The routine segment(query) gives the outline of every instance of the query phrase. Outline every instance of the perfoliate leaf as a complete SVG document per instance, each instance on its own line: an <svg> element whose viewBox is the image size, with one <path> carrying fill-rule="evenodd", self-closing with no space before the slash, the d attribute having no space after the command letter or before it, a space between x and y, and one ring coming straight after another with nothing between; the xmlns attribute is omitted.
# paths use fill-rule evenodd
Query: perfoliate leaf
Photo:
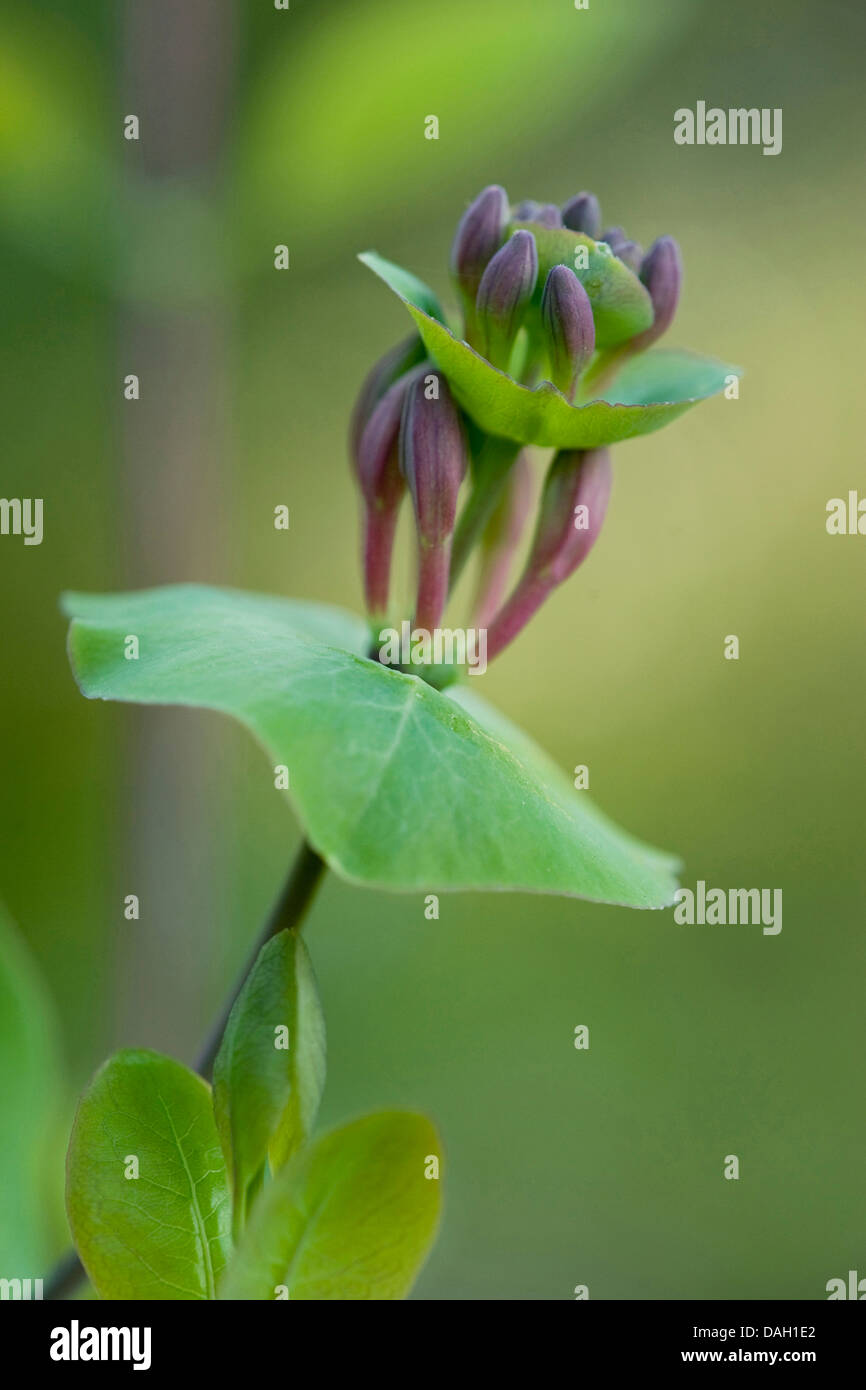
<svg viewBox="0 0 866 1390"><path fill-rule="evenodd" d="M213 1097L215 1119L232 1183L237 1233L243 1226L248 1188L260 1175L269 1153L275 1169L283 1164L311 1132L325 1082L325 1027L309 957L300 936L285 930L264 946L231 1012L214 1068Z"/></svg>
<svg viewBox="0 0 866 1390"><path fill-rule="evenodd" d="M599 348L615 347L648 328L653 324L653 308L648 292L636 275L612 253L607 244L565 228L547 228L531 222L517 222L513 226L530 231L535 239L538 255L538 275L535 299L539 302L550 270L556 265L565 265L574 272L586 291L592 306L596 343Z"/></svg>
<svg viewBox="0 0 866 1390"><path fill-rule="evenodd" d="M729 376L740 377L741 371L737 367L682 350L663 348L655 348L630 358L619 371L605 393L606 400L629 407L655 408L654 403L665 401L680 404L683 408L720 392Z"/></svg>
<svg viewBox="0 0 866 1390"><path fill-rule="evenodd" d="M219 1291L221 1299L268 1300L287 1296L292 1300L394 1300L406 1297L434 1238L440 1210L439 1143L433 1125L423 1116L402 1112L384 1112L362 1118L324 1136L311 1147L300 1151L263 1191Z"/></svg>
<svg viewBox="0 0 866 1390"><path fill-rule="evenodd" d="M436 691L421 680L362 657L370 636L361 620L325 607L205 587L186 585L112 596L67 595L65 608L73 616L68 649L81 690L91 698L201 706L234 715L257 736L273 762L289 768L290 796L312 844L340 876L362 884L401 891L520 890L563 894L645 908L671 905L676 887L673 859L636 842L601 815L540 750L471 691ZM139 639L139 659L125 659L125 637L133 632ZM323 640L311 636L318 623Z"/></svg>
<svg viewBox="0 0 866 1390"><path fill-rule="evenodd" d="M230 1254L230 1197L228 1180L213 1117L209 1086L175 1060L145 1050L124 1050L104 1064L81 1099L69 1145L67 1164L67 1209L76 1247L93 1285L102 1298L125 1300L190 1300L215 1298L217 1282Z"/></svg>
<svg viewBox="0 0 866 1390"><path fill-rule="evenodd" d="M384 280L405 304L432 359L445 375L453 395L476 424L487 433L527 444L552 447L589 449L615 444L662 428L697 403L721 391L730 375L739 376L739 368L689 353L654 349L632 359L600 399L574 406L548 381L530 389L494 366L425 309L420 297L406 291L405 272L369 252L359 258ZM621 270L632 280L636 279L624 265Z"/></svg>

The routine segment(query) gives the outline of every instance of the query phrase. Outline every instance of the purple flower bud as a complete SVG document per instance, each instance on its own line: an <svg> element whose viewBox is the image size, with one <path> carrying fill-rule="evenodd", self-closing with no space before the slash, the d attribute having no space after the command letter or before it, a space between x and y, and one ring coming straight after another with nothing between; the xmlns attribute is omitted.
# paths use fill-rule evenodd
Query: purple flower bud
<svg viewBox="0 0 866 1390"><path fill-rule="evenodd" d="M514 591L488 629L487 650L489 661L510 643L554 589L572 574L588 555L600 532L608 504L611 485L610 453L606 448L586 451L569 450L558 453L551 464L543 489L538 524L526 568Z"/></svg>
<svg viewBox="0 0 866 1390"><path fill-rule="evenodd" d="M415 373L408 373L390 386L378 401L361 433L356 456L356 474L365 505L364 514L363 566L366 605L370 614L376 619L383 617L387 608L394 535L406 483L400 468L398 440L405 396Z"/></svg>
<svg viewBox="0 0 866 1390"><path fill-rule="evenodd" d="M543 204L533 200L524 200L514 209L514 220L519 222L528 221L550 228L557 228L563 226L561 210L553 203Z"/></svg>
<svg viewBox="0 0 866 1390"><path fill-rule="evenodd" d="M576 450L559 451L550 465L543 489L538 524L528 567L535 575L549 575L555 585L564 582L586 557L597 539L605 516L611 490L611 464L609 450L603 448L584 451Z"/></svg>
<svg viewBox="0 0 866 1390"><path fill-rule="evenodd" d="M514 340L536 285L538 270L538 258L535 240L531 232L518 229L490 261L481 279L476 302L476 308L483 354L496 366L507 367Z"/></svg>
<svg viewBox="0 0 866 1390"><path fill-rule="evenodd" d="M467 448L462 422L443 375L431 370L424 377L417 374L406 393L400 429L400 464L413 499L419 548L419 576L414 625L432 632L439 625L447 598L452 534L454 529L458 493L467 469ZM435 381L435 395L431 395Z"/></svg>
<svg viewBox="0 0 866 1390"><path fill-rule="evenodd" d="M515 553L521 540L532 502L532 470L526 453L521 451L514 462L502 494L482 536L480 548L481 563L475 605L475 626L486 629L501 605Z"/></svg>
<svg viewBox="0 0 866 1390"><path fill-rule="evenodd" d="M483 272L491 258L501 246L509 218L508 198L503 188L492 184L484 189L467 209L460 221L451 250L451 271L462 293L470 303L474 303Z"/></svg>
<svg viewBox="0 0 866 1390"><path fill-rule="evenodd" d="M615 256L636 272L640 269L643 252L639 244L628 238L622 227L613 227L603 232L600 239L608 245Z"/></svg>
<svg viewBox="0 0 866 1390"><path fill-rule="evenodd" d="M564 205L562 209L562 218L564 226L570 230L584 234L594 239L598 239L601 226L601 215L599 201L594 195L588 192L581 192Z"/></svg>
<svg viewBox="0 0 866 1390"><path fill-rule="evenodd" d="M640 244L630 239L626 239L616 250L615 255L630 269L637 274L640 268L643 256L643 250Z"/></svg>
<svg viewBox="0 0 866 1390"><path fill-rule="evenodd" d="M578 278L568 266L556 265L548 273L543 292L541 310L552 381L569 399L573 399L578 379L595 351L595 329L590 299Z"/></svg>
<svg viewBox="0 0 866 1390"><path fill-rule="evenodd" d="M392 384L425 357L424 345L417 334L413 334L388 351L372 368L365 379L356 402L350 423L349 444L352 461L357 470L358 452L362 433L377 403Z"/></svg>
<svg viewBox="0 0 866 1390"><path fill-rule="evenodd" d="M660 338L672 322L678 302L682 281L682 261L678 244L671 236L663 236L655 241L649 249L640 265L640 278L650 294L655 316L653 325L633 341L637 349L645 348Z"/></svg>

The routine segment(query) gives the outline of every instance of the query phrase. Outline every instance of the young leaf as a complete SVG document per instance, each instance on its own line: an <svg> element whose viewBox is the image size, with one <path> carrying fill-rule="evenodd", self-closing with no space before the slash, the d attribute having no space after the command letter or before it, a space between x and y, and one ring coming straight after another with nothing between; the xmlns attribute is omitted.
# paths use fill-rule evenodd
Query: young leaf
<svg viewBox="0 0 866 1390"><path fill-rule="evenodd" d="M48 1180L47 1147L53 1137L59 1099L58 1069L54 1015L36 970L4 910L0 906L0 1104L2 1108L2 1141L0 1145L0 1277L26 1279L40 1276L49 1257L49 1232L46 1217ZM58 1183L62 1171L58 1162Z"/></svg>
<svg viewBox="0 0 866 1390"><path fill-rule="evenodd" d="M228 1180L213 1117L209 1087L178 1062L150 1051L125 1049L104 1064L81 1099L70 1141L67 1162L67 1209L75 1244L89 1277L101 1298L125 1300L191 1300L216 1298L216 1284L230 1253L230 1201Z"/></svg>
<svg viewBox="0 0 866 1390"><path fill-rule="evenodd" d="M435 1236L440 1207L438 1138L432 1124L423 1116L402 1112L384 1112L365 1117L332 1132L297 1154L262 1193L220 1289L220 1299L268 1300L287 1295L292 1300L394 1300L406 1297Z"/></svg>
<svg viewBox="0 0 866 1390"><path fill-rule="evenodd" d="M299 604L199 586L173 586L131 594L66 597L66 608L73 618L68 645L75 676L87 697L202 706L234 715L256 735L275 763L290 768L290 795L312 844L338 874L354 882L401 891L521 890L563 894L642 908L672 905L676 888L675 860L636 842L590 806L585 792L576 793L565 775L522 734L475 696L469 704L456 687L440 693L418 679L359 656L369 637L359 619L333 613L323 621L324 642L311 639L311 605L301 605L305 636L296 629ZM125 660L123 643L130 632L139 635L139 660ZM349 651L332 646L340 628Z"/></svg>
<svg viewBox="0 0 866 1390"><path fill-rule="evenodd" d="M517 221L514 226L531 231L536 243L538 258L538 274L536 299L539 303L549 271L556 265L566 265L580 280L591 301L596 343L601 348L616 346L650 327L653 322L653 308L648 292L635 274L613 254L608 246L585 235L563 227L547 228L534 223Z"/></svg>
<svg viewBox="0 0 866 1390"><path fill-rule="evenodd" d="M431 357L446 376L453 395L480 428L492 435L541 446L589 449L618 443L659 429L676 419L692 406L722 391L729 376L740 376L738 368L690 353L654 350L632 360L602 398L574 406L548 381L529 389L495 367L426 310L420 297L406 291L405 280L392 274L396 268L369 252L359 258L385 280L402 300L415 323ZM622 266L622 272L633 280L632 273Z"/></svg>
<svg viewBox="0 0 866 1390"><path fill-rule="evenodd" d="M274 1168L281 1166L310 1134L325 1082L325 1027L309 957L302 940L292 931L283 931L264 946L231 1013L214 1067L213 1100L216 1123L232 1183L237 1233L242 1229L249 1187L260 1175L269 1153Z"/></svg>

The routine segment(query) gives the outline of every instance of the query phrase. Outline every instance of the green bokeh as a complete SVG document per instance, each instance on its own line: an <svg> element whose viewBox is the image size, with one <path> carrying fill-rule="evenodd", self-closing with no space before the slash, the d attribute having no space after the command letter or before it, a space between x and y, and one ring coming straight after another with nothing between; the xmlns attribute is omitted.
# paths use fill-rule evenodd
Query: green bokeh
<svg viewBox="0 0 866 1390"><path fill-rule="evenodd" d="M567 1L294 3L288 14L238 6L229 113L213 167L169 179L136 166L148 151L122 147L125 36L114 5L43 2L0 13L5 70L0 125L3 495L45 498L45 541L37 548L0 536L4 792L0 821L0 892L38 962L60 1012L66 1069L78 1087L113 1045L151 1046L189 1060L280 882L297 837L259 749L217 716L85 704L68 674L57 594L192 579L358 605L357 520L343 437L365 368L405 330L403 310L354 259L368 245L415 271L445 296L447 248L456 217L481 185L498 180L514 195L560 200L585 187L643 244L668 231L682 242L685 296L670 341L744 365L741 399L704 404L667 430L617 447L612 508L594 557L485 677L484 690L567 767L589 764L593 798L634 834L683 854L686 884L783 888L784 930L772 938L751 927L677 927L672 916L508 895L443 898L438 922L424 920L423 902L326 883L307 928L329 1028L325 1125L378 1106L412 1105L436 1118L447 1152L446 1221L417 1291L422 1298L568 1298L584 1282L594 1298L822 1298L827 1280L865 1262L862 1123L864 538L827 536L825 502L865 483L862 423L861 159L863 15L847 4L783 0L571 6ZM672 112L697 102L784 108L784 149L675 147ZM171 336L217 358L209 373L190 352L166 364L152 346ZM123 403L121 381L152 354L138 403ZM188 456L163 432L188 410ZM142 921L123 920L122 897L141 894ZM291 532L273 531L273 506L291 506ZM291 246L291 271L273 271L273 246ZM726 634L740 636L740 661L722 659ZM729 1153L740 1156L740 1182L721 1177ZM422 138L427 114L440 116L440 140ZM571 1044L579 1023L592 1031L588 1053Z"/></svg>

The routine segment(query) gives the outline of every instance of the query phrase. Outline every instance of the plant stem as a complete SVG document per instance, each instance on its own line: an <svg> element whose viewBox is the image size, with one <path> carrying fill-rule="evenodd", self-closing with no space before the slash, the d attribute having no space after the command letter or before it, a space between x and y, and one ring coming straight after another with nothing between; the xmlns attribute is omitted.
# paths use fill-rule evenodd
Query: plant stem
<svg viewBox="0 0 866 1390"><path fill-rule="evenodd" d="M324 861L305 839L293 863L282 892L266 922L230 995L196 1062L195 1069L205 1080L210 1080L214 1063L230 1013L263 946L274 936L284 929L293 929L302 921L322 876L325 866Z"/></svg>
<svg viewBox="0 0 866 1390"><path fill-rule="evenodd" d="M224 1006L218 1021L212 1030L199 1056L195 1069L206 1080L210 1079L214 1063L230 1013L263 946L282 930L297 928L304 919L326 867L323 859L305 838L296 856L280 896L271 912L253 949ZM74 1249L66 1253L57 1263L45 1283L44 1300L59 1300L71 1293L86 1273Z"/></svg>
<svg viewBox="0 0 866 1390"><path fill-rule="evenodd" d="M450 586L453 591L471 551L493 512L509 475L510 469L521 447L518 443L490 435L485 441L473 470L472 489L459 519L453 540L450 570Z"/></svg>

